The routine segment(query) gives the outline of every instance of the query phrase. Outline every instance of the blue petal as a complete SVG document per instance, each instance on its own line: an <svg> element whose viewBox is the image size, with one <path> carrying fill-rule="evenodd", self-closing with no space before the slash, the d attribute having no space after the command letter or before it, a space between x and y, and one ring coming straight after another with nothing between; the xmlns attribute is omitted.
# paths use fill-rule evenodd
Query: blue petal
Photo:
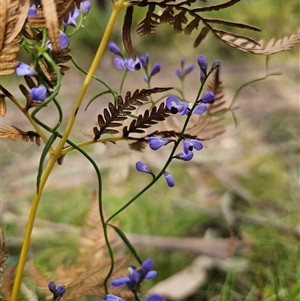
<svg viewBox="0 0 300 301"><path fill-rule="evenodd" d="M171 174L165 171L164 174L164 176L166 180L167 184L169 187L173 187L175 186L175 182ZM156 271L150 271L149 273L148 271L147 277L151 272L155 272L154 278L156 275ZM151 279L153 278L148 278ZM145 278L146 280L146 277Z"/></svg>
<svg viewBox="0 0 300 301"><path fill-rule="evenodd" d="M203 96L202 96L200 101L203 103L214 103L215 99L215 97L214 93L210 92L205 93Z"/></svg>
<svg viewBox="0 0 300 301"><path fill-rule="evenodd" d="M151 77L152 77L158 73L160 72L160 65L156 63L156 65L155 63L151 71L150 76Z"/></svg>
<svg viewBox="0 0 300 301"><path fill-rule="evenodd" d="M146 273L150 271L152 268L154 264L154 260L152 259L146 259L142 264L141 269L142 267L142 270L146 272Z"/></svg>
<svg viewBox="0 0 300 301"><path fill-rule="evenodd" d="M129 58L130 59L124 60L124 65L128 72L129 71L136 71L136 63L133 59Z"/></svg>
<svg viewBox="0 0 300 301"><path fill-rule="evenodd" d="M123 278L119 278L111 281L111 285L115 287L119 287L120 286L125 285L130 282L130 278L128 277L121 277Z"/></svg>
<svg viewBox="0 0 300 301"><path fill-rule="evenodd" d="M86 15L88 14L91 8L91 4L89 0L85 0L80 3L80 8L83 14Z"/></svg>
<svg viewBox="0 0 300 301"><path fill-rule="evenodd" d="M165 298L162 296L158 294L154 294L150 295L143 300L145 301L165 301Z"/></svg>
<svg viewBox="0 0 300 301"><path fill-rule="evenodd" d="M150 173L152 173L149 167L142 162L141 161L137 161L139 162L136 162L136 169L141 172L148 173L152 174Z"/></svg>
<svg viewBox="0 0 300 301"><path fill-rule="evenodd" d="M122 56L121 52L119 48L114 42L110 42L108 45L108 49L115 54L121 56L122 58Z"/></svg>
<svg viewBox="0 0 300 301"><path fill-rule="evenodd" d="M65 292L66 291L65 286L60 285L56 288L55 297L61 297Z"/></svg>
<svg viewBox="0 0 300 301"><path fill-rule="evenodd" d="M56 291L56 285L54 281L50 281L48 284L48 288L51 293L55 293Z"/></svg>
<svg viewBox="0 0 300 301"><path fill-rule="evenodd" d="M182 77L182 73L180 69L178 67L175 71L175 74L181 81Z"/></svg>
<svg viewBox="0 0 300 301"><path fill-rule="evenodd" d="M29 9L27 15L28 18L32 18L37 17L37 9L35 5L32 5Z"/></svg>
<svg viewBox="0 0 300 301"><path fill-rule="evenodd" d="M198 151L200 151L203 147L203 145L201 141L197 139L191 139L191 143L193 144L193 148L197 150Z"/></svg>
<svg viewBox="0 0 300 301"><path fill-rule="evenodd" d="M203 103L199 104L194 108L194 109L192 113L198 115L200 115L204 113L207 109L207 105L205 104L201 104Z"/></svg>
<svg viewBox="0 0 300 301"><path fill-rule="evenodd" d="M133 286L137 284L140 280L140 274L137 270L133 270L130 274L130 276L129 276L131 284L133 284Z"/></svg>
<svg viewBox="0 0 300 301"><path fill-rule="evenodd" d="M192 72L194 68L194 63L193 65L192 63L188 65L185 71L185 75L186 75Z"/></svg>
<svg viewBox="0 0 300 301"><path fill-rule="evenodd" d="M114 60L114 64L117 69L123 69L125 67L125 63L123 59L119 57L116 57Z"/></svg>
<svg viewBox="0 0 300 301"><path fill-rule="evenodd" d="M122 301L123 299L119 297L112 294L107 294L105 298L106 299L102 301Z"/></svg>
<svg viewBox="0 0 300 301"><path fill-rule="evenodd" d="M43 102L46 98L46 92L47 90L45 86L43 85L41 85L35 88L31 88L30 91L31 99L34 101L41 101Z"/></svg>
<svg viewBox="0 0 300 301"><path fill-rule="evenodd" d="M168 97L167 97L166 101L166 105L169 110L170 110L170 112L173 107L177 107L178 104L180 104L180 100L174 96L170 96Z"/></svg>
<svg viewBox="0 0 300 301"><path fill-rule="evenodd" d="M19 62L18 66L16 68L16 74L19 76L32 76L36 74L35 69L30 66L22 62Z"/></svg>
<svg viewBox="0 0 300 301"><path fill-rule="evenodd" d="M185 161L190 161L193 157L193 152L189 151L191 152L186 153L188 154L184 153L180 153L174 156L174 158L175 158Z"/></svg>
<svg viewBox="0 0 300 301"><path fill-rule="evenodd" d="M148 138L149 147L153 150L156 150L162 147L163 146L164 146L170 142L170 140L166 138L156 137L152 137L154 136Z"/></svg>
<svg viewBox="0 0 300 301"><path fill-rule="evenodd" d="M212 70L216 69L220 67L221 63L219 60L215 60L212 64L211 68Z"/></svg>
<svg viewBox="0 0 300 301"><path fill-rule="evenodd" d="M199 66L201 71L206 75L207 67L208 67L208 63L206 57L202 55L200 55L197 60Z"/></svg>
<svg viewBox="0 0 300 301"><path fill-rule="evenodd" d="M193 150L193 144L192 144L190 139L185 139L183 145L183 149L185 154L187 154L191 151Z"/></svg>

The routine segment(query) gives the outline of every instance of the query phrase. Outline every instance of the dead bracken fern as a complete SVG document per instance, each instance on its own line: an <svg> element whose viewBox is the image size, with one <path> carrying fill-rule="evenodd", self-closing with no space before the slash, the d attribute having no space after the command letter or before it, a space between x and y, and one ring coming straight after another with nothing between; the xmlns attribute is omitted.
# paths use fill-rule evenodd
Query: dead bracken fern
<svg viewBox="0 0 300 301"><path fill-rule="evenodd" d="M149 101L149 96L154 93L158 93L170 90L171 88L167 87L159 88L157 87L155 88L138 90L137 88L132 95L130 91L126 92L125 101L121 95L118 96L116 106L111 103L108 104L108 108L104 108L103 114L98 114L98 123L100 128L95 127L93 128L94 134L94 140L98 140L102 134L116 134L120 132L114 128L124 125L119 121L123 121L127 119L129 114L131 114L138 107ZM157 121L162 119L161 111L154 113L156 114L152 114L152 120L153 122L157 116Z"/></svg>
<svg viewBox="0 0 300 301"><path fill-rule="evenodd" d="M233 29L242 29L254 31L260 31L260 29L254 26L248 24L230 21L222 19L203 17L203 13L211 12L229 8L241 0L230 0L223 3L207 6L195 6L196 0L187 0L183 1L171 0L154 1L146 0L139 0L137 1L130 1L131 6L143 7L147 7L146 15L138 24L137 29L137 33L141 35L153 34L161 24L166 23L172 26L175 33L182 33L189 35L196 30L202 25L193 45L196 49L205 38L210 31L215 37L229 46L245 52L249 52L254 54L269 55L288 50L298 43L300 39L299 31L295 34L287 38L277 40L273 39L263 48L264 41L257 41L246 35L238 34L232 31L225 30L216 26L216 25ZM129 29L132 23L129 17L133 15L133 8L128 8L132 12L124 20L123 28L126 27L127 36L125 46L127 51L126 45L131 45L131 40L128 36Z"/></svg>
<svg viewBox="0 0 300 301"><path fill-rule="evenodd" d="M17 0L0 0L0 67L0 75L5 75L10 74L14 72L14 68L18 65L18 61L16 58L17 53L19 50L21 40L22 40L19 34L21 31L26 19L30 1L26 0L23 5Z"/></svg>
<svg viewBox="0 0 300 301"><path fill-rule="evenodd" d="M11 126L7 126L7 125L4 127L0 127L0 138L8 138L14 141L17 140L24 141L26 142L31 141L31 142L35 141L38 146L40 145L40 137L36 132L32 131L28 131L26 132L13 125Z"/></svg>
<svg viewBox="0 0 300 301"><path fill-rule="evenodd" d="M49 281L53 280L58 284L65 285L66 289L63 299L65 301L84 296L96 296L101 299L105 294L103 283L110 267L110 261L108 255L99 214L98 201L95 193L93 198L82 227L79 239L79 254L74 263L69 266L59 266L53 273L51 277L42 273L31 263L29 267L29 272L41 292L47 295L50 295L48 288ZM127 256L115 261L113 277L118 277L127 273L122 267L126 266ZM120 247L120 240L116 233L112 229L108 232L113 249ZM132 296L131 292L112 288L112 292L117 294L124 298Z"/></svg>

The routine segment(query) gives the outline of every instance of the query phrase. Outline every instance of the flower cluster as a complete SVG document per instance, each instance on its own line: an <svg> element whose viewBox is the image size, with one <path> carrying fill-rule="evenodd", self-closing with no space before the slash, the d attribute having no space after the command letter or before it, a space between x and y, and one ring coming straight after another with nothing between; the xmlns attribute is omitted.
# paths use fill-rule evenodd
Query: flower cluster
<svg viewBox="0 0 300 301"><path fill-rule="evenodd" d="M161 67L160 66L158 63L155 63L152 67L150 72L150 74L148 70L149 64L149 56L148 54L144 56L142 56L139 58L142 66L146 73L146 74L144 77L144 81L148 84L150 84L151 78L160 72Z"/></svg>
<svg viewBox="0 0 300 301"><path fill-rule="evenodd" d="M154 259L146 259L138 269L135 265L129 266L129 273L127 277L122 277L111 281L111 285L115 287L126 286L137 296L140 287L144 280L150 280L156 277L157 271L153 270L154 263ZM163 301L165 300L161 295L157 294L152 294L144 299L144 301ZM123 299L109 293L103 301L122 301Z"/></svg>
<svg viewBox="0 0 300 301"><path fill-rule="evenodd" d="M138 58L135 62L132 58L125 59L119 48L115 43L111 42L108 45L108 49L113 53L117 55L117 56L114 60L114 64L116 68L121 69L125 69L128 71L135 71L140 70L141 66L141 63L139 59Z"/></svg>
<svg viewBox="0 0 300 301"><path fill-rule="evenodd" d="M178 67L175 71L176 76L182 81L184 80L184 78L194 70L194 65L195 64L191 63L185 68L185 61L183 58L180 63L180 70Z"/></svg>
<svg viewBox="0 0 300 301"><path fill-rule="evenodd" d="M56 283L54 281L50 281L48 285L49 292L50 291L53 295L53 300L58 301L62 300L60 298L64 295L65 291L66 291L65 286L62 285L56 286Z"/></svg>

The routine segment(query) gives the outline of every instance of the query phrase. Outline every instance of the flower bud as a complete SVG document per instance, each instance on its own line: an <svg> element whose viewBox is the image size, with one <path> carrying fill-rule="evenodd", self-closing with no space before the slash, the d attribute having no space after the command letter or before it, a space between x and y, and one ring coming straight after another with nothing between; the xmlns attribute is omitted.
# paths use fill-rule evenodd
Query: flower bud
<svg viewBox="0 0 300 301"><path fill-rule="evenodd" d="M206 75L208 64L206 57L202 55L200 55L197 60L199 66L201 71Z"/></svg>

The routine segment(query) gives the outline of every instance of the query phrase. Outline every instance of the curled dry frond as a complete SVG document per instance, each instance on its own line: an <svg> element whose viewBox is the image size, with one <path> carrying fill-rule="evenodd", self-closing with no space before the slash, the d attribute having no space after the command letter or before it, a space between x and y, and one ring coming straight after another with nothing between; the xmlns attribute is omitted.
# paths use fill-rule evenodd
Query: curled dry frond
<svg viewBox="0 0 300 301"><path fill-rule="evenodd" d="M208 34L210 32L218 39L227 45L245 52L249 52L255 54L269 55L292 48L295 44L299 43L300 38L299 32L288 38L281 39L276 42L273 39L263 48L263 41L258 42L252 38L242 34L238 34L232 31L237 28L254 31L261 31L255 26L243 23L235 22L223 19L213 18L208 18L202 14L205 13L230 8L241 0L230 0L223 3L209 6L198 6L198 2L194 0L163 0L159 1L143 0L135 0L130 2L132 6L147 7L147 11L146 16L138 23L137 34L144 35L154 33L160 24L167 23L171 25L175 33L179 33L183 32L189 36L194 30L198 30L200 24L202 23L200 31L194 42L193 47L198 47ZM219 28L219 26L232 28L230 31ZM155 13L156 7L158 12Z"/></svg>
<svg viewBox="0 0 300 301"><path fill-rule="evenodd" d="M7 125L4 127L0 127L0 138L8 138L14 141L17 140L24 141L26 142L31 141L31 142L35 141L38 146L40 146L41 140L40 135L33 131L28 131L26 132L13 125L11 126L7 126Z"/></svg>
<svg viewBox="0 0 300 301"><path fill-rule="evenodd" d="M18 60L16 59L16 55L19 50L19 44L22 38L18 35L21 31L26 19L29 6L29 0L25 0L22 6L21 1L13 0L0 0L0 64L1 68L0 71L0 75L5 75L10 74L14 72L14 68L19 64Z"/></svg>
<svg viewBox="0 0 300 301"><path fill-rule="evenodd" d="M298 29L297 33L293 34L289 37L287 36L283 38L277 40L273 38L268 42L266 43L262 40L257 44L249 42L249 40L242 37L237 37L233 35L228 34L222 35L223 34L218 34L221 39L228 45L238 49L245 52L249 52L254 54L265 55L271 55L280 52L284 51L289 50L293 47L300 42L300 29Z"/></svg>
<svg viewBox="0 0 300 301"><path fill-rule="evenodd" d="M40 271L31 263L29 271L39 289L42 293L50 295L48 288L49 281L53 280L58 284L65 285L66 289L63 300L72 300L84 296L96 296L101 299L105 296L105 291L103 285L105 278L110 267L110 262L105 241L103 234L102 224L100 220L98 200L95 193L93 197L80 233L79 242L79 255L74 263L67 267L62 265L57 268L51 277L44 274ZM125 258L116 260L113 273L113 277L117 278L127 272L122 268L126 265L127 257L123 257ZM121 243L120 239L113 229L108 229L108 233L112 247L116 248L120 247ZM118 294L120 297L127 298L131 296L131 292L122 290L112 290L112 293Z"/></svg>

